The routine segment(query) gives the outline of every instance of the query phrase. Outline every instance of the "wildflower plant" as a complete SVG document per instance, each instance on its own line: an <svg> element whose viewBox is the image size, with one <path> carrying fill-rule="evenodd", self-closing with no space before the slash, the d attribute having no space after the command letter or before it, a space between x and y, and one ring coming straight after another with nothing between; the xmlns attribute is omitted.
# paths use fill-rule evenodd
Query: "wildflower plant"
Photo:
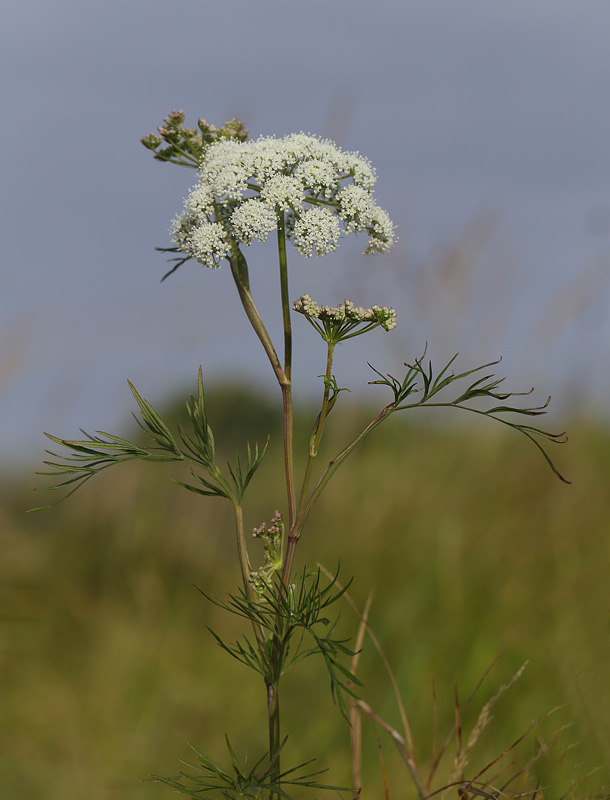
<svg viewBox="0 0 610 800"><path fill-rule="evenodd" d="M335 345L379 328L388 333L397 325L395 311L382 305L362 309L349 299L334 307L317 303L306 294L292 301L289 289L288 244L306 258L320 257L335 250L343 238L354 233L364 240L364 253L375 257L388 251L395 241L395 225L374 199L375 172L368 160L315 136L300 133L280 138L250 139L242 123L234 119L219 129L200 119L195 129L184 127L184 112L172 112L157 131L141 140L158 160L198 169L196 182L171 227L173 246L160 249L173 255L172 273L190 259L214 270L226 263L231 270L239 301L265 353L282 397L284 490L282 509L247 535L244 520L244 501L252 478L262 464L270 441L248 446L225 466L217 462L214 435L208 422L202 371L200 367L197 395L187 400L188 425L173 433L155 409L130 385L141 417L137 421L149 441L142 443L99 431L78 441L49 436L55 445L70 452L46 462L56 483L50 489L64 488L66 497L99 472L124 461L185 462L191 469L193 481L177 483L202 497L220 497L233 505L241 587L225 601L209 599L248 621L252 634L230 644L214 633L215 640L229 654L261 676L267 713L267 753L251 767L238 759L227 739L231 764L227 770L198 751L190 772L162 780L179 792L193 797L222 795L227 798L291 798L292 786L327 788L305 764L288 769L280 762L284 739L280 715L280 686L286 670L312 656L321 657L329 676L332 698L346 720L359 702L359 680L345 662L355 657L353 648L335 632L336 607L348 588L319 570L295 569L295 554L313 507L345 460L371 432L397 412L429 406L451 407L498 420L533 441L560 479L545 446L565 439L525 422L545 413L546 405L526 407L512 404L515 393L501 389L502 381L486 371L491 364L455 373L452 360L436 373L423 356L406 363L404 377L398 378L374 370L370 384L387 390L378 413L321 466L317 465L327 421L342 392L333 372ZM326 344L320 405L296 479L292 379L293 320L304 330L311 327ZM283 339L281 352L273 341L254 301L245 249L272 236L276 239ZM257 566L251 554L252 537L263 545L262 563Z"/></svg>

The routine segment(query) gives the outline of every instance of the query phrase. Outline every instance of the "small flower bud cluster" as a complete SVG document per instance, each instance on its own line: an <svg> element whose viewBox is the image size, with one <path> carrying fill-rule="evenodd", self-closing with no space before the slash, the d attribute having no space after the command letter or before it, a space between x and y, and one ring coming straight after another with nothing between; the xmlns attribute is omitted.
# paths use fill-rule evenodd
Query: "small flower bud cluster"
<svg viewBox="0 0 610 800"><path fill-rule="evenodd" d="M207 147L213 142L222 139L233 138L239 141L244 141L249 138L249 132L245 128L242 122L236 119L229 121L219 129L200 118L198 122L198 130L183 127L185 116L183 111L172 111L163 121L163 125L158 127L158 135L153 133L141 138L141 143L155 153L155 159L193 166L198 166ZM166 147L159 149L165 141Z"/></svg>
<svg viewBox="0 0 610 800"><path fill-rule="evenodd" d="M278 215L285 214L286 230L296 249L305 257L324 255L336 249L341 233L365 233L368 237L367 255L389 250L394 241L394 226L386 212L376 206L371 189L377 177L369 162L355 153L344 152L331 142L300 133L278 139L270 137L244 141L238 133L218 139L205 148L200 166L199 180L187 199L182 214L173 222L172 233L178 249L210 267L218 267L231 250L231 243L248 244L255 240L262 241L278 226Z"/></svg>
<svg viewBox="0 0 610 800"><path fill-rule="evenodd" d="M253 537L261 539L264 545L263 566L259 569L250 573L250 580L257 594L262 597L265 591L271 584L273 574L280 571L282 567L283 519L280 511L276 511L269 525L265 522L257 528L253 528Z"/></svg>
<svg viewBox="0 0 610 800"><path fill-rule="evenodd" d="M261 538L272 541L276 541L281 537L283 529L283 521L281 512L276 510L269 525L264 521L261 526L253 529L253 538Z"/></svg>
<svg viewBox="0 0 610 800"><path fill-rule="evenodd" d="M352 301L348 300L338 307L320 306L307 295L303 295L300 299L293 303L293 310L306 316L310 321L317 320L326 325L335 328L345 328L346 322L351 331L356 325L366 324L367 330L378 325L388 331L396 326L396 312L386 307L375 306L367 309L355 306Z"/></svg>

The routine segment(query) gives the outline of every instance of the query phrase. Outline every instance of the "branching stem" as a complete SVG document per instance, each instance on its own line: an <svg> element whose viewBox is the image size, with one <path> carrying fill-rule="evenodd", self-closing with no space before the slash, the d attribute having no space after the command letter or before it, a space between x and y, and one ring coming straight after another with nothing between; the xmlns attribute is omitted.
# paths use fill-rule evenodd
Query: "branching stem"
<svg viewBox="0 0 610 800"><path fill-rule="evenodd" d="M268 357L282 391L284 440L284 458L289 527L293 526L296 513L293 462L293 410L291 376L292 354L292 336L289 297L285 226L284 213L278 210L278 224L277 229L283 328L284 332L284 363L283 368L253 300L250 289L247 262L237 245L233 243L230 261L233 278L246 314ZM280 775L280 720L278 684L270 675L266 681L269 736L269 754L273 775ZM236 509L238 524L238 548L246 595L251 600L250 572L243 536L243 520L241 508ZM259 648L265 647L263 632L254 624L254 630ZM274 667L277 659L277 637L273 639L271 660ZM276 792L271 792L271 800L277 797Z"/></svg>
<svg viewBox="0 0 610 800"><path fill-rule="evenodd" d="M391 404L381 411L337 456L330 461L326 469L311 493L307 501L299 512L287 536L287 547L282 578L284 582L290 574L294 557L294 553L303 527L310 512L322 491L335 473L355 448L366 436L392 413L397 409Z"/></svg>

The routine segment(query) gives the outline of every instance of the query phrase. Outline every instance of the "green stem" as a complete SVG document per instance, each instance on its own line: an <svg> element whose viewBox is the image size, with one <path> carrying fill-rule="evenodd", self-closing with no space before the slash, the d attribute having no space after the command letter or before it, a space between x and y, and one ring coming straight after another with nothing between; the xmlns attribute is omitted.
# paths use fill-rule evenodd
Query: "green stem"
<svg viewBox="0 0 610 800"><path fill-rule="evenodd" d="M247 598L252 600L252 592L250 580L251 566L249 560L245 539L244 529L243 510L241 505L235 505L236 527L238 554L244 590Z"/></svg>
<svg viewBox="0 0 610 800"><path fill-rule="evenodd" d="M299 512L287 536L287 546L282 577L286 582L290 574L294 557L294 552L306 520L319 496L332 477L358 444L375 428L397 409L394 405L390 404L383 409L337 456L330 461L326 469L313 490L306 503Z"/></svg>
<svg viewBox="0 0 610 800"><path fill-rule="evenodd" d="M283 402L284 424L284 457L289 527L293 526L296 510L294 483L293 424L293 408L291 378L292 354L292 336L288 280L288 269L286 248L285 213L277 208L277 232L282 313L284 336L284 365L283 372L284 380L281 384Z"/></svg>
<svg viewBox="0 0 610 800"><path fill-rule="evenodd" d="M324 383L324 389L321 409L315 424L310 441L309 455L301 490L298 509L300 512L305 504L306 496L314 460L317 455L326 419L329 412L330 386L334 349L335 345L333 341L328 343L325 378Z"/></svg>
<svg viewBox="0 0 610 800"><path fill-rule="evenodd" d="M284 334L284 364L280 384L282 392L283 408L284 461L289 527L293 525L296 513L295 503L293 453L293 407L291 378L292 356L292 332L291 325L286 244L285 217L284 212L277 208L277 233L283 330ZM267 709L268 719L270 770L273 778L280 775L280 717L279 694L279 673L277 669L279 658L279 640L276 632L273 638L271 650L271 674L266 682L267 692ZM279 800L279 792L272 790L270 794L271 800Z"/></svg>
<svg viewBox="0 0 610 800"><path fill-rule="evenodd" d="M284 218L282 213L278 218L278 242L285 351L283 368L253 300L250 288L247 262L236 243L232 242L229 262L236 287L245 312L267 355L282 391L284 414L284 448L286 479L290 526L294 523L295 511L293 467L293 414L291 384L290 379L292 352L292 341L288 292L287 265ZM266 680L269 735L269 753L272 775L280 775L280 712L277 680L271 675ZM241 508L236 506L238 537L238 548L246 595L250 600L252 591L249 581L249 569L243 534L243 518ZM274 635L271 659L271 673L276 667L278 640ZM265 648L264 633L254 624L254 630L259 648ZM278 800L280 794L271 790L271 800Z"/></svg>
<svg viewBox="0 0 610 800"><path fill-rule="evenodd" d="M237 547L243 585L246 598L253 603L255 599L250 579L251 567L247 551L244 527L243 510L241 505L236 504L234 505L236 521ZM264 653L265 643L265 636L261 626L252 619L252 625L259 650Z"/></svg>
<svg viewBox="0 0 610 800"><path fill-rule="evenodd" d="M279 755L280 733L279 700L277 683L273 683L271 676L265 679L266 686L269 741L269 747L271 775L279 775L280 767ZM238 552L243 584L246 597L250 602L255 600L250 580L250 565L245 540L243 518L243 511L240 505L235 506ZM259 651L264 656L266 646L265 635L259 624L251 620ZM272 790L270 800L278 800L278 793ZM276 647L274 642L274 652Z"/></svg>
<svg viewBox="0 0 610 800"><path fill-rule="evenodd" d="M278 380L281 386L287 382L278 356L254 302L250 289L247 262L236 244L232 243L232 253L229 262L236 287L241 301L247 316L265 351Z"/></svg>
<svg viewBox="0 0 610 800"><path fill-rule="evenodd" d="M280 717L279 694L279 688L277 683L267 682L267 706L269 738L270 775L276 779L280 772ZM279 796L278 791L272 790L270 794L271 800L276 800Z"/></svg>
<svg viewBox="0 0 610 800"><path fill-rule="evenodd" d="M278 243L280 258L280 268L285 350L285 368L283 369L278 356L254 302L250 289L247 263L237 244L232 242L232 252L229 261L235 284L244 310L268 357L282 391L284 422L284 453L289 519L289 526L293 523L295 516L294 481L293 472L293 413L292 394L290 377L292 352L292 340L288 288L285 234L282 214L282 225L278 224Z"/></svg>
<svg viewBox="0 0 610 800"><path fill-rule="evenodd" d="M330 461L324 473L316 485L303 511L308 514L322 491L335 473L359 443L382 422L392 413L397 410L392 403L383 409L337 456Z"/></svg>
<svg viewBox="0 0 610 800"><path fill-rule="evenodd" d="M283 325L284 333L284 372L289 381L291 377L292 351L292 337L288 282L288 271L286 245L285 216L284 212L277 209L277 219L278 223L277 228L278 251L280 270L280 281Z"/></svg>

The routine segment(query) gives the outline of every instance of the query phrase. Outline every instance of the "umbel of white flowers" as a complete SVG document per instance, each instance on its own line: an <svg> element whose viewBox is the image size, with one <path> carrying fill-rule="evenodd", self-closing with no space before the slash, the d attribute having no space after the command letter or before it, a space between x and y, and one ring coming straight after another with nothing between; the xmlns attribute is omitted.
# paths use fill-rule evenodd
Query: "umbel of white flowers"
<svg viewBox="0 0 610 800"><path fill-rule="evenodd" d="M285 214L287 236L304 257L319 256L335 250L341 233L364 233L369 237L365 255L387 251L394 243L394 226L386 212L377 206L371 192L377 176L370 163L356 153L344 152L330 141L301 133L282 138L264 137L254 140L221 139L209 145L202 160L197 183L186 200L183 212L172 222L172 236L179 250L193 257L205 266L218 267L223 259L231 255L231 240L238 244L249 244L254 240L265 241L269 233L277 229L279 215Z"/></svg>

